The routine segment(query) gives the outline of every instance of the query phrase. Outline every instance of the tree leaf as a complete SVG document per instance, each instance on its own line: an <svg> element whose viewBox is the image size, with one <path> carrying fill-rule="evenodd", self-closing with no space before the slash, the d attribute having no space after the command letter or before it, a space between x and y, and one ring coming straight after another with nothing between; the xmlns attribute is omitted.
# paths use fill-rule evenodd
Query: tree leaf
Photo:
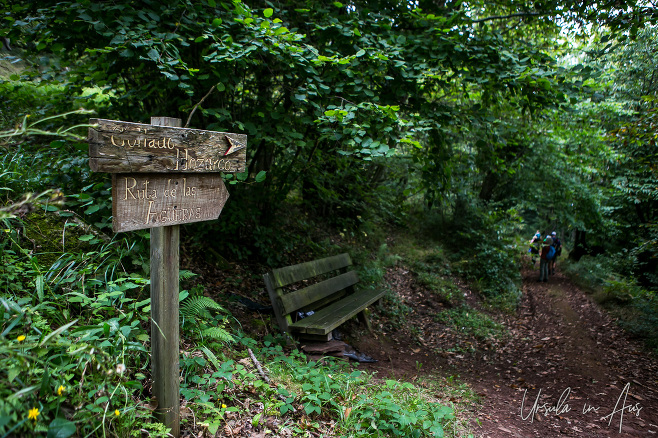
<svg viewBox="0 0 658 438"><path fill-rule="evenodd" d="M36 279L36 290L39 301L40 302L42 302L44 298L44 276L42 275L38 275Z"/></svg>
<svg viewBox="0 0 658 438"><path fill-rule="evenodd" d="M48 335L43 339L39 345L40 346L44 345L47 341L65 331L76 323L77 323L78 319L75 320L64 325L55 330Z"/></svg>
<svg viewBox="0 0 658 438"><path fill-rule="evenodd" d="M148 51L147 56L154 61L158 62L160 57L158 51L155 49L153 48Z"/></svg>
<svg viewBox="0 0 658 438"><path fill-rule="evenodd" d="M272 8L268 8L263 11L263 13L264 17L268 18L272 16L274 11L273 10Z"/></svg>

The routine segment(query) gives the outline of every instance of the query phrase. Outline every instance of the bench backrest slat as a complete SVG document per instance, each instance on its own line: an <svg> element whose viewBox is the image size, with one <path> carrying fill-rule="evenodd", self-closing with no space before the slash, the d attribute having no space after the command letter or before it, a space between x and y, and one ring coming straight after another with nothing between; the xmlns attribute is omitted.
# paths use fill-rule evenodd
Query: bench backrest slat
<svg viewBox="0 0 658 438"><path fill-rule="evenodd" d="M359 279L356 271L350 271L317 283L296 291L290 292L280 297L284 313L289 314L308 305L321 301L332 295L358 283Z"/></svg>
<svg viewBox="0 0 658 438"><path fill-rule="evenodd" d="M333 271L351 266L351 257L347 254L341 254L339 255L319 260L307 262L295 265L273 270L271 279L275 288L279 288L307 279Z"/></svg>

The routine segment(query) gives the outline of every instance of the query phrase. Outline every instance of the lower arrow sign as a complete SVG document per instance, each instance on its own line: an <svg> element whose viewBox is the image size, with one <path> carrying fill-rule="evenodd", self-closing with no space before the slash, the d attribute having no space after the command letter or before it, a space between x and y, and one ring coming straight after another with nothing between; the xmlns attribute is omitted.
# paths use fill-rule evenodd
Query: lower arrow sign
<svg viewBox="0 0 658 438"><path fill-rule="evenodd" d="M229 196L220 174L138 174L113 174L112 194L113 200L113 232L120 232L203 221L214 220L218 218Z"/></svg>

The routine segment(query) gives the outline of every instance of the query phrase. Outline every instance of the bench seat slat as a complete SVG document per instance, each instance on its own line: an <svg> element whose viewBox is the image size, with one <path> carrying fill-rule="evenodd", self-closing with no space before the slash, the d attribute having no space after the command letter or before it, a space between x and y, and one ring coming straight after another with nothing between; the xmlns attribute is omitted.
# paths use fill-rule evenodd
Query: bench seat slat
<svg viewBox="0 0 658 438"><path fill-rule="evenodd" d="M357 273L353 270L348 272L331 278L299 290L287 293L281 297L281 301L285 314L291 313L301 308L330 296L348 287L355 285L359 280Z"/></svg>
<svg viewBox="0 0 658 438"><path fill-rule="evenodd" d="M324 335L330 332L344 322L351 318L371 304L385 295L385 290L363 290L355 294L350 295L328 306L312 315L301 320L289 326L290 329L303 333Z"/></svg>
<svg viewBox="0 0 658 438"><path fill-rule="evenodd" d="M312 261L273 270L272 273L273 287L280 288L295 283L302 280L307 279L333 271L344 268L352 264L350 256L346 253L319 260Z"/></svg>

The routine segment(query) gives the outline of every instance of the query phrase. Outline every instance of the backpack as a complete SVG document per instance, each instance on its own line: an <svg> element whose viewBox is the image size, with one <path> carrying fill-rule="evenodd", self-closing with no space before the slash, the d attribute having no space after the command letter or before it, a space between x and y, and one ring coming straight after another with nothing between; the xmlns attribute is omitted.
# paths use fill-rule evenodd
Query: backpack
<svg viewBox="0 0 658 438"><path fill-rule="evenodd" d="M548 260L552 260L554 258L555 254L555 248L554 246L550 246L546 257Z"/></svg>

